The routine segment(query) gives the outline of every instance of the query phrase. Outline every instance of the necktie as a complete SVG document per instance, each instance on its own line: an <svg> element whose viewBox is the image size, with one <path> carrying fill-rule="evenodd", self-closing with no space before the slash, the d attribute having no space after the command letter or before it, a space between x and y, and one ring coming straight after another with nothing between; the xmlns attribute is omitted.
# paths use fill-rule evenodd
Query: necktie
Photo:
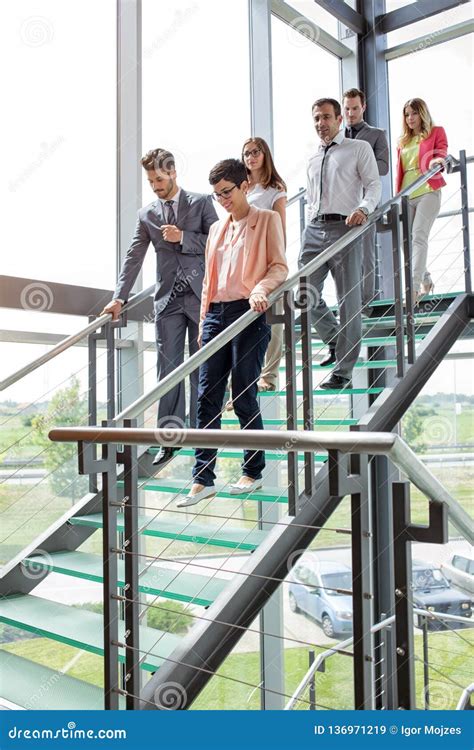
<svg viewBox="0 0 474 750"><path fill-rule="evenodd" d="M180 296L184 294L189 287L189 281L186 277L178 259L177 260L175 282L173 290L175 296ZM176 217L173 204L173 201L169 200L165 201L166 213L165 219L167 224L176 225Z"/></svg>
<svg viewBox="0 0 474 750"><path fill-rule="evenodd" d="M166 214L166 220L167 224L174 225L176 225L176 216L174 211L173 202L174 201L169 200L164 202L167 210Z"/></svg>
<svg viewBox="0 0 474 750"><path fill-rule="evenodd" d="M322 203L323 185L323 174L324 166L327 154L329 149L334 145L334 141L328 145L324 147L324 153L321 165L320 177L319 194L319 202L318 213L320 212Z"/></svg>

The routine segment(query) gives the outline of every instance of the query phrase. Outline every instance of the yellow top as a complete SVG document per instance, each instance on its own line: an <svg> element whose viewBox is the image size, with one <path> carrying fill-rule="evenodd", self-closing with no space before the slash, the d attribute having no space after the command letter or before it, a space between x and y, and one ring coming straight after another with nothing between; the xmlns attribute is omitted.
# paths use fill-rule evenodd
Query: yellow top
<svg viewBox="0 0 474 750"><path fill-rule="evenodd" d="M401 149L401 157L404 174L402 184L402 190L414 182L420 177L422 173L418 166L418 158L419 146L421 139L420 135L416 135ZM429 184L427 182L409 195L410 199L418 197L422 195L434 191Z"/></svg>

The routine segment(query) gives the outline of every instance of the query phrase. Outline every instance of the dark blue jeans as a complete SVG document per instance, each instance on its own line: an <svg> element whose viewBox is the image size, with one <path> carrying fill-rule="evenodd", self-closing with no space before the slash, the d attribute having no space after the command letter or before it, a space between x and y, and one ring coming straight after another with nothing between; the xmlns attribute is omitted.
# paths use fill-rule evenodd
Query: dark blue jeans
<svg viewBox="0 0 474 750"><path fill-rule="evenodd" d="M242 429L264 429L257 397L258 390L257 384L272 331L263 314L211 357L200 367L199 378L197 416L197 427L201 429L221 429L221 415L228 377L231 372L234 410ZM202 346L208 343L249 309L248 299L222 303L212 303L203 323ZM217 450L200 448L195 450L195 464L192 471L194 482L206 486L213 486L215 477L215 467ZM265 465L265 451L244 450L243 474L253 479L260 479Z"/></svg>

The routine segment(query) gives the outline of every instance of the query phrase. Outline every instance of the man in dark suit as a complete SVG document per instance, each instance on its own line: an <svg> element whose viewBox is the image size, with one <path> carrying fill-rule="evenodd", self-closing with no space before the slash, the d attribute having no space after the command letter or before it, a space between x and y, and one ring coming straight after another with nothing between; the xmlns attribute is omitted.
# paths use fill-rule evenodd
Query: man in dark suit
<svg viewBox="0 0 474 750"><path fill-rule="evenodd" d="M364 121L364 115L366 108L366 98L364 92L355 87L343 93L343 105L346 128L345 133L346 137L354 139L367 141L372 147L377 164L379 175L384 176L388 174L389 168L389 148L386 134L384 130L370 125ZM370 312L369 304L375 299L376 277L376 228L374 224L362 237L362 305L366 313Z"/></svg>
<svg viewBox="0 0 474 750"><path fill-rule="evenodd" d="M159 199L139 211L135 234L122 266L113 299L103 310L117 319L142 266L150 241L155 248L157 264L154 304L157 350L157 367L158 379L162 379L183 362L186 333L187 331L190 355L197 352L201 295L204 272L204 255L209 228L218 218L210 196L187 192L178 186L174 156L165 149L154 149L146 154L141 160L151 187ZM179 427L185 425L185 389L183 381L160 399L158 411L158 427ZM189 425L194 428L196 421L198 370L190 376L191 386ZM161 448L153 464L162 466L170 460L177 448Z"/></svg>

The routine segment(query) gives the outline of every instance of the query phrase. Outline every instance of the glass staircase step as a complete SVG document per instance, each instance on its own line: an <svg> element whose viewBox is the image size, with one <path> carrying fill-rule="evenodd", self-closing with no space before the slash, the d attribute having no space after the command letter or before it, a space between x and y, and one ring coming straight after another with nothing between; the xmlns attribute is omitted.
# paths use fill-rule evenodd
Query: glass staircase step
<svg viewBox="0 0 474 750"><path fill-rule="evenodd" d="M225 587L227 583L226 579L203 575L188 571L162 567L157 565L150 565L139 578L139 588L142 592L174 600L192 603L209 607ZM22 564L36 571L40 568L54 572L96 582L103 583L102 557L88 553L80 552L63 551L39 555L33 555L25 558ZM118 559L118 572L119 586L124 587L124 561ZM146 566L151 560L147 559L143 562L142 567Z"/></svg>
<svg viewBox="0 0 474 750"><path fill-rule="evenodd" d="M243 460L243 450L231 450L219 449L218 458L235 459ZM266 450L265 453L266 459L272 461L281 461L285 456L279 453ZM182 448L175 457L194 457L195 454L194 449ZM314 454L314 461L321 463L327 461L327 453L322 454ZM153 446L149 448L149 453L156 453L159 449L155 446ZM272 395L285 395L285 392L273 391ZM298 456L299 460L304 460L304 456ZM379 392L383 389L371 389ZM259 395L268 395L268 393L263 393ZM331 391L326 392L331 393Z"/></svg>
<svg viewBox="0 0 474 750"><path fill-rule="evenodd" d="M104 710L104 691L99 687L70 676L4 650L0 650L0 672L2 676L0 687L0 696L19 707L29 710ZM125 700L121 695L119 699L120 708L125 708Z"/></svg>
<svg viewBox="0 0 474 750"><path fill-rule="evenodd" d="M224 489L229 485L225 484L220 486L216 485L216 498L231 499L237 501L250 500L268 502L278 502L287 503L287 491L280 487L265 487L248 494L234 495ZM188 494L192 481L191 479L177 479L167 478L161 479L160 478L140 478L140 489L166 493L179 494Z"/></svg>
<svg viewBox="0 0 474 750"><path fill-rule="evenodd" d="M456 292L452 292L429 295L424 295L420 303L428 302L432 300L449 299L453 299L460 295L465 293L462 291L458 291ZM375 300L370 303L370 307L375 308L379 306L393 305L396 301L392 298L385 299Z"/></svg>
<svg viewBox="0 0 474 750"><path fill-rule="evenodd" d="M380 387L374 387L370 388L355 388L333 389L317 389L313 390L313 396L342 395L380 394L384 389ZM286 396L286 390L280 390L278 391L269 391L259 392L259 397ZM303 391L297 389L296 394L298 396L303 396ZM328 376L331 368L328 368ZM266 454L268 458L268 453L266 453Z"/></svg>
<svg viewBox="0 0 474 750"><path fill-rule="evenodd" d="M349 426L358 424L358 420L353 418L345 419L318 419L314 420L314 427L316 431L319 426ZM286 426L286 419L280 418L282 419L264 419L263 421L264 425L273 426ZM221 424L226 425L238 425L240 424L238 419L227 419L225 418L221 420ZM296 421L298 425L303 425L305 420L300 419Z"/></svg>
<svg viewBox="0 0 474 750"><path fill-rule="evenodd" d="M31 595L14 595L0 599L0 622L85 650L98 655L103 655L103 620L102 615L62 604ZM140 666L147 671L155 671L173 651L181 640L179 636L143 626L140 630L140 648L143 659ZM124 641L124 621L119 621L119 640ZM120 661L125 662L123 649L119 650Z"/></svg>
<svg viewBox="0 0 474 750"><path fill-rule="evenodd" d="M363 337L361 341L362 346L368 346L375 347L389 345L396 345L396 336L381 336L379 337ZM327 346L319 339L312 339L312 345L319 345L323 347ZM415 340L420 341L426 337L426 334L419 333L415 335ZM301 348L301 340L296 345L297 350ZM404 338L406 342L408 337L405 334Z"/></svg>
<svg viewBox="0 0 474 750"><path fill-rule="evenodd" d="M396 366L396 360L370 360L366 361L360 361L355 364L355 368L374 369L391 368ZM312 370L319 370L326 371L329 373L331 368L326 366L322 368L320 364L312 364ZM300 362L296 362L296 366L297 370L303 367L303 364ZM279 368L280 371L285 371L286 367L281 365Z"/></svg>
<svg viewBox="0 0 474 750"><path fill-rule="evenodd" d="M173 520L156 518L141 515L139 519L140 532L148 536L206 544L222 547L251 551L255 550L265 537L267 532L257 529L239 528L227 526L214 526L183 520ZM73 525L86 526L99 529L103 526L102 513L74 517L69 521ZM119 531L124 531L124 522L123 515L119 513L117 522Z"/></svg>
<svg viewBox="0 0 474 750"><path fill-rule="evenodd" d="M436 323L443 313L439 311L434 310L430 312L416 313L414 316L414 320L415 326L420 325L428 325ZM366 326L381 325L385 327L394 326L396 325L396 320L394 316L384 316L380 317L373 316L363 319L363 325Z"/></svg>

